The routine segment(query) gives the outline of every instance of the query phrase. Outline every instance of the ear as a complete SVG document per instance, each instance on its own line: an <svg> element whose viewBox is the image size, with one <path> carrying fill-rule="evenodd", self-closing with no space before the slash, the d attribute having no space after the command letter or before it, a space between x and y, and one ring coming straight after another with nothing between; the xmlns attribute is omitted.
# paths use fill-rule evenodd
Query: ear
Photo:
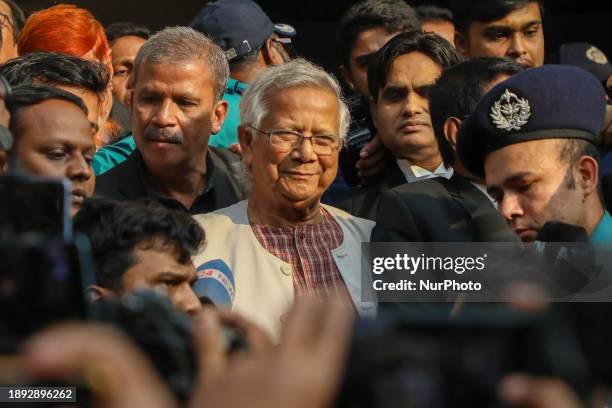
<svg viewBox="0 0 612 408"><path fill-rule="evenodd" d="M281 55L277 51L274 47L272 39L270 36L266 41L262 49L263 53L262 53L267 66L268 65L275 66L283 64L285 62Z"/></svg>
<svg viewBox="0 0 612 408"><path fill-rule="evenodd" d="M461 126L461 120L455 117L450 117L445 120L443 127L444 135L446 139L454 150L456 150L457 138L460 126Z"/></svg>
<svg viewBox="0 0 612 408"><path fill-rule="evenodd" d="M576 167L579 174L579 179L581 186L585 193L585 196L589 195L594 192L597 192L598 184L599 167L597 161L593 157L589 156L582 156L579 160Z"/></svg>
<svg viewBox="0 0 612 408"><path fill-rule="evenodd" d="M455 47L460 54L461 54L464 59L469 59L469 41L467 37L459 31L455 31L455 36L454 41Z"/></svg>
<svg viewBox="0 0 612 408"><path fill-rule="evenodd" d="M224 100L219 100L214 106L212 113L212 124L211 133L216 134L220 131L226 118L228 111L229 107L228 102Z"/></svg>
<svg viewBox="0 0 612 408"><path fill-rule="evenodd" d="M339 66L339 70L342 77L347 86L353 91L354 91L355 87L353 79L350 70L346 65L343 64Z"/></svg>
<svg viewBox="0 0 612 408"><path fill-rule="evenodd" d="M368 97L368 98L370 114L371 116L372 122L376 128L378 128L377 119L377 103L372 96Z"/></svg>
<svg viewBox="0 0 612 408"><path fill-rule="evenodd" d="M252 146L254 139L252 132L248 130L245 126L242 125L238 127L238 137L239 143L241 148L243 161L247 167L251 166L253 159L253 150Z"/></svg>
<svg viewBox="0 0 612 408"><path fill-rule="evenodd" d="M115 296L114 292L108 289L98 285L89 285L86 289L86 296L90 303L94 303L99 301L103 299L107 299L111 298Z"/></svg>

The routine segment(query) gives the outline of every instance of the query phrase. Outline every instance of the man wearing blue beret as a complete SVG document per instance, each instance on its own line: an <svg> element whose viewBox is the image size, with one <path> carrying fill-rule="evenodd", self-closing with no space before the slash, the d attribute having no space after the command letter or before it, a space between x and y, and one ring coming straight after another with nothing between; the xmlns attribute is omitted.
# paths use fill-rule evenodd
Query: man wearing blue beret
<svg viewBox="0 0 612 408"><path fill-rule="evenodd" d="M458 154L468 170L486 179L487 191L497 202L499 210L516 234L525 242L535 241L541 227L547 222L556 221L584 228L594 243L612 243L612 218L602 205L599 184L599 159L596 144L604 118L606 102L603 88L594 76L580 68L558 65L549 65L520 73L497 85L481 100L473 114L466 120L460 130L458 140Z"/></svg>

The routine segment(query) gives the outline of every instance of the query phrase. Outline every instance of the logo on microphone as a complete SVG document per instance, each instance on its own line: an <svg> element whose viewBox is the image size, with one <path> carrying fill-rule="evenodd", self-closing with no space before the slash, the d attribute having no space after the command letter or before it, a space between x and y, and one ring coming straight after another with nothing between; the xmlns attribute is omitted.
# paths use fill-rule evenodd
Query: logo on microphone
<svg viewBox="0 0 612 408"><path fill-rule="evenodd" d="M200 265L197 269L197 280L193 288L199 298L207 298L216 305L231 305L235 297L235 285L233 275L230 269L225 262L219 259L215 259L206 262Z"/></svg>

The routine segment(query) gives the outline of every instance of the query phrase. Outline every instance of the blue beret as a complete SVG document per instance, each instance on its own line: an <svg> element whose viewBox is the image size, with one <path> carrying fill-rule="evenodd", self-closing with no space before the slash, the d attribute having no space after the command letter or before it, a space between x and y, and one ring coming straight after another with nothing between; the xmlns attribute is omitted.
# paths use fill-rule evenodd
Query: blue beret
<svg viewBox="0 0 612 408"><path fill-rule="evenodd" d="M568 43L560 46L559 53L559 62L560 64L577 66L586 70L595 76L601 82L605 82L612 73L612 66L605 55L600 49L589 43Z"/></svg>
<svg viewBox="0 0 612 408"><path fill-rule="evenodd" d="M577 138L595 143L603 124L606 104L604 90L601 83L591 74L580 68L561 65L547 65L542 67L530 69L515 75L491 89L481 100L472 114L463 122L458 135L457 152L462 162L470 172L484 178L484 158L491 152L512 144L539 139L564 138Z"/></svg>

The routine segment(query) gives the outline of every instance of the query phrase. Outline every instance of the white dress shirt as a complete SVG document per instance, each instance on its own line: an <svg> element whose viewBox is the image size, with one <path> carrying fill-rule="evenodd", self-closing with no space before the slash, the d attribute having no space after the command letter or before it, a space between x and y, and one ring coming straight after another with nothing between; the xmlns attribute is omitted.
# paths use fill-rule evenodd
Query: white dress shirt
<svg viewBox="0 0 612 408"><path fill-rule="evenodd" d="M442 162L433 172L418 166L411 164L408 160L404 159L397 159L397 163L400 169L404 175L408 183L410 183L422 180L438 177L443 177L449 180L453 173L453 168L451 167L446 168Z"/></svg>

